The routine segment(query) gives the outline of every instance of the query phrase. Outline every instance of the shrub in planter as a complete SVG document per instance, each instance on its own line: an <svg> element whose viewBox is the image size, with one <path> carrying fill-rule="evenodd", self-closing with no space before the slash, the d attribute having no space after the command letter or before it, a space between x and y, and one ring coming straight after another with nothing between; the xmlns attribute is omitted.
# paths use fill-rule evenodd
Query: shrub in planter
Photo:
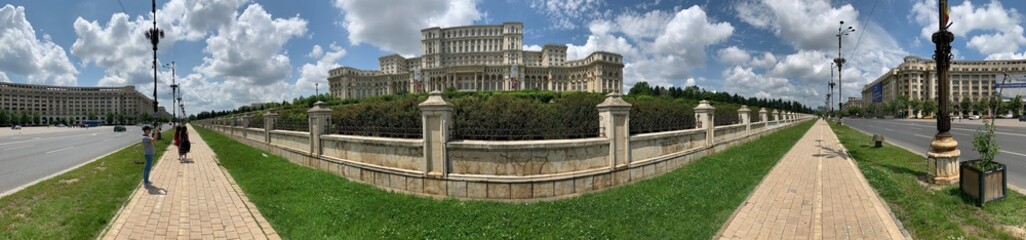
<svg viewBox="0 0 1026 240"><path fill-rule="evenodd" d="M973 136L973 149L980 153L980 159L963 162L960 166L960 186L961 192L976 201L977 205L982 207L984 203L991 201L1003 199L1007 194L1007 177L1005 165L994 161L995 156L999 153L1000 147L994 138L994 133L995 129L993 120L984 120L984 131L978 131Z"/></svg>

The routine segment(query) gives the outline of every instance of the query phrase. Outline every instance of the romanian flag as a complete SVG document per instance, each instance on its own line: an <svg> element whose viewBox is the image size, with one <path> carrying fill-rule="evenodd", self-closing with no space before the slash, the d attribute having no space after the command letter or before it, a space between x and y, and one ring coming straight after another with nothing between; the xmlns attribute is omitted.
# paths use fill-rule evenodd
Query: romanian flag
<svg viewBox="0 0 1026 240"><path fill-rule="evenodd" d="M942 6L940 6L941 16L941 26L942 28L946 28L948 24L950 17L950 7L948 6L946 1L941 1L945 4Z"/></svg>

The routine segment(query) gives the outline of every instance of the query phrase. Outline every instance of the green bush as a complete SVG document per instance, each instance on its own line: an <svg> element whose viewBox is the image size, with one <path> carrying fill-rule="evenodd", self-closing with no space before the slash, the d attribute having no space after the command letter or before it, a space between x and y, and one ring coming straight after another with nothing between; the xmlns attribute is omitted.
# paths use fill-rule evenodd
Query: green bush
<svg viewBox="0 0 1026 240"><path fill-rule="evenodd" d="M334 134L370 136L405 138L422 138L422 121L421 112L417 105L427 98L423 95L409 95L405 96L385 97L365 100L358 104L343 105L334 108L331 119L331 123L328 132Z"/></svg>
<svg viewBox="0 0 1026 240"><path fill-rule="evenodd" d="M634 134L681 130L695 128L695 122L693 109L696 105L683 99L674 99L666 97L657 97L642 95L624 98L632 105L629 124L630 133Z"/></svg>
<svg viewBox="0 0 1026 240"><path fill-rule="evenodd" d="M456 107L454 116L453 139L496 140L529 140L597 137L599 129L597 105L603 101L603 95L595 93L557 93L537 91L526 91L522 92L485 92L481 94L461 93L454 93L450 100Z"/></svg>

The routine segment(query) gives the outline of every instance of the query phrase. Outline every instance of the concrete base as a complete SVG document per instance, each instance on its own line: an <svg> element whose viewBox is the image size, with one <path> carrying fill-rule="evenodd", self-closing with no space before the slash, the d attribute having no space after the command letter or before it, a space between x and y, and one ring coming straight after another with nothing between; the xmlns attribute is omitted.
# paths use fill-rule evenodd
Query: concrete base
<svg viewBox="0 0 1026 240"><path fill-rule="evenodd" d="M954 184L959 182L960 172L958 157L960 156L960 152L957 148L957 142L952 138L950 134L945 132L937 135L931 143L931 149L928 153L928 164L927 168L928 179L935 184Z"/></svg>

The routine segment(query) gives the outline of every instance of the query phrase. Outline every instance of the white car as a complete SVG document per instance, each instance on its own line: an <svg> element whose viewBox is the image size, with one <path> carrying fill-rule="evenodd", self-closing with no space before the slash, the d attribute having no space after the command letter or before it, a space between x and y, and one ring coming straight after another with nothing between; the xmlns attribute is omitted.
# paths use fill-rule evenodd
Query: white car
<svg viewBox="0 0 1026 240"><path fill-rule="evenodd" d="M978 120L982 118L978 115L972 115L967 118L970 120Z"/></svg>
<svg viewBox="0 0 1026 240"><path fill-rule="evenodd" d="M998 115L997 118L1008 119L1014 118L1012 114L1004 114L1002 115Z"/></svg>

